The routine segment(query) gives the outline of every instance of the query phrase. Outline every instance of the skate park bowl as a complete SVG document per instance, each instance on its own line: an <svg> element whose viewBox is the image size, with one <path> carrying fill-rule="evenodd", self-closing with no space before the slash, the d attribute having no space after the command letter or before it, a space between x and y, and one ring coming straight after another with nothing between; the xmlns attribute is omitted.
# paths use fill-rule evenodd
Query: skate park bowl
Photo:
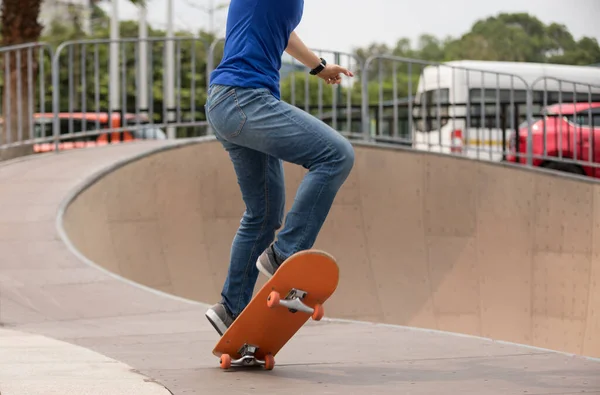
<svg viewBox="0 0 600 395"><path fill-rule="evenodd" d="M340 285L325 307L326 317L424 328L482 337L592 357L600 357L600 185L594 182L512 167L405 150L355 144L356 160L354 169L336 199L315 246L336 256L340 267ZM93 180L72 199L64 211L63 226L74 247L90 261L134 282L175 296L211 304L217 302L227 270L230 245L245 207L227 154L215 140L192 143L150 153L127 161ZM287 209L293 201L296 190L306 169L285 163ZM256 290L265 282L259 277Z"/></svg>
<svg viewBox="0 0 600 395"><path fill-rule="evenodd" d="M189 140L144 141L38 155L0 163L0 328L0 394L11 395L26 393L166 395L239 393L386 394L474 393L487 395L600 393L598 220L599 184L589 180L390 147L355 143L356 159L352 173L337 198L315 246L336 256L341 276L338 290L325 305L326 320L307 323L276 356L275 370L221 370L212 350L219 337L204 316L207 307L218 300L227 269L230 246L244 208L227 154L212 137ZM305 169L285 164L288 208Z"/></svg>

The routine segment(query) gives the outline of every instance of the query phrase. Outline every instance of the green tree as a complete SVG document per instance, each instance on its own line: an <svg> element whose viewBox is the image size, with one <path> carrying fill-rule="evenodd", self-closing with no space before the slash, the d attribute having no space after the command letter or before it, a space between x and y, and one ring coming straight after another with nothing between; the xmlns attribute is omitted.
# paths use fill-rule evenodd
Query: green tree
<svg viewBox="0 0 600 395"><path fill-rule="evenodd" d="M537 18L525 13L518 13L512 14L503 13L476 22L472 27L471 31L460 37L446 43L444 61L460 59L554 63L581 65L588 65L600 61L600 46L595 38L583 37L580 41L575 41L572 35L564 25L553 23L546 25ZM428 53L420 52L420 57L430 60Z"/></svg>
<svg viewBox="0 0 600 395"><path fill-rule="evenodd" d="M400 38L394 47L379 43L373 43L366 47L354 49L356 54L363 62L369 57L375 55L390 55L412 59L412 62L374 62L369 69L367 76L369 83L369 97L372 102L379 98L379 86L383 90L385 100L392 98L392 87L395 73L398 86L398 95L405 97L408 93L410 80L414 94L420 72L424 66L430 62L435 63L462 59L500 61L555 63L581 65L587 65L600 62L600 47L596 39L584 36L577 42L565 26L555 23L546 25L537 18L526 13L500 14L476 21L469 32L457 38L448 37L440 39L428 34L421 35L412 46L409 38Z"/></svg>

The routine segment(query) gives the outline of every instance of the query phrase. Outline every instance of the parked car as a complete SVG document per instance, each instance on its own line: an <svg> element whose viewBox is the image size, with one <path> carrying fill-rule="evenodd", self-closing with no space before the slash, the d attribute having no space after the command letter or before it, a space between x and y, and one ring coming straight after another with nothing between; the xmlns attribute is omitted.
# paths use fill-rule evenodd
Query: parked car
<svg viewBox="0 0 600 395"><path fill-rule="evenodd" d="M541 118L537 118L532 121L533 153L533 165L554 170L600 178L600 102L587 102L583 103L565 103L552 105L545 108ZM527 147L528 125L525 123L519 126L518 139L516 133L511 134L509 152L506 159L508 162L525 164L527 160Z"/></svg>

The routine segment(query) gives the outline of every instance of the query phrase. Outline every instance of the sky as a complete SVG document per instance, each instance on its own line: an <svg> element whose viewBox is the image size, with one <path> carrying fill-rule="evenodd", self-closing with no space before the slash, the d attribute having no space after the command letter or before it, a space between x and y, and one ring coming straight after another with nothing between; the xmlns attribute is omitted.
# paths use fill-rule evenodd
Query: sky
<svg viewBox="0 0 600 395"><path fill-rule="evenodd" d="M566 25L577 40L584 35L594 37L600 42L600 0L487 0L369 0L365 1L351 0L306 0L303 20L297 30L298 34L309 47L335 51L351 52L354 48L366 46L374 42L387 44L393 46L399 38L407 37L415 41L422 33L428 33L441 38L448 36L456 37L468 32L475 21L502 12L529 12L545 23L555 22ZM201 9L210 4L211 0L174 0L175 27L196 31L200 29L208 30L209 22L208 14ZM151 25L165 29L167 0L148 0L148 20ZM119 19L138 19L138 10L126 0L119 0ZM216 12L215 25L220 35L224 36L227 10ZM220 0L214 0L215 4L220 4ZM110 10L109 4L103 7Z"/></svg>

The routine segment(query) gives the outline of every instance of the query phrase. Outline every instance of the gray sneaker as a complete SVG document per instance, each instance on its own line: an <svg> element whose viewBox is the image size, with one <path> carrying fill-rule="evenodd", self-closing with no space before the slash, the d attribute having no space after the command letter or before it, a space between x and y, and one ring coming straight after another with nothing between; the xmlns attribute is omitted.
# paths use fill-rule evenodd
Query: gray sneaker
<svg viewBox="0 0 600 395"><path fill-rule="evenodd" d="M219 334L221 336L222 336L234 320L225 307L222 303L217 303L211 307L206 311L205 315L209 321Z"/></svg>
<svg viewBox="0 0 600 395"><path fill-rule="evenodd" d="M272 243L259 257L256 263L256 266L261 273L267 277L271 278L280 265L283 263L283 260L277 257L273 249Z"/></svg>

